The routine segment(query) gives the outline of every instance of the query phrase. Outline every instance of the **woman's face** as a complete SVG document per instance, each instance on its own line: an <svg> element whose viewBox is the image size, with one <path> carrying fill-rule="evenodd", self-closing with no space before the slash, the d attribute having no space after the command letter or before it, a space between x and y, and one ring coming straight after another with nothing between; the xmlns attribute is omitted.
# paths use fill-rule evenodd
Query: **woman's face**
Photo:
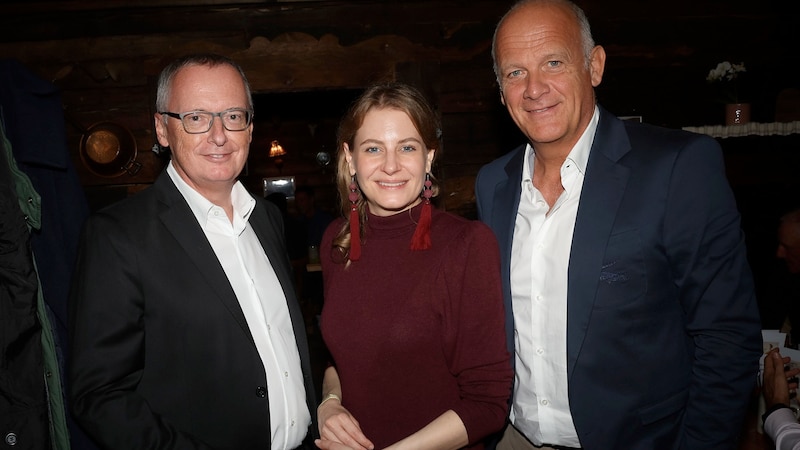
<svg viewBox="0 0 800 450"><path fill-rule="evenodd" d="M356 133L352 149L345 143L345 154L351 175L356 175L359 187L367 202L370 212L379 216L389 216L411 208L420 202L426 173L430 171L434 155L434 150L428 150L414 124L405 112L395 109L372 109L366 115L362 125Z"/></svg>

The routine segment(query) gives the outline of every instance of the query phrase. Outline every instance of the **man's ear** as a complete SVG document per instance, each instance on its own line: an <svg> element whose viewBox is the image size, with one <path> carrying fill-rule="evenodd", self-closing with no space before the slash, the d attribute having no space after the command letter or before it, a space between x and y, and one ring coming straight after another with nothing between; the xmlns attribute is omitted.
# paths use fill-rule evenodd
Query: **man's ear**
<svg viewBox="0 0 800 450"><path fill-rule="evenodd" d="M606 58L606 54L602 46L598 45L593 48L590 56L591 58L589 68L593 88L599 86L602 80Z"/></svg>
<svg viewBox="0 0 800 450"><path fill-rule="evenodd" d="M154 113L154 121L156 132L158 142L161 147L169 147L169 141L167 133L167 127L164 120L164 116L158 113Z"/></svg>

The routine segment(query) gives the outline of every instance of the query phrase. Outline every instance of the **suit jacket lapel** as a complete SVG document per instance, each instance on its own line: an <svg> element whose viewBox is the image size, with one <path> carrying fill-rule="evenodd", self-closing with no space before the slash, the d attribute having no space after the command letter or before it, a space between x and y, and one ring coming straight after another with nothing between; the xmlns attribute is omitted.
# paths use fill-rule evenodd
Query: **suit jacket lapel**
<svg viewBox="0 0 800 450"><path fill-rule="evenodd" d="M169 177L164 171L154 184L164 207L159 216L166 227L172 234L186 253L189 259L202 274L203 279L207 280L210 287L225 305L236 321L247 333L251 341L255 344L237 298L212 248L187 203Z"/></svg>
<svg viewBox="0 0 800 450"><path fill-rule="evenodd" d="M501 251L504 256L503 261L510 261L511 250L516 214L519 206L521 186L522 170L524 159L524 152L528 145L524 145L514 150L515 154L509 161L505 168L507 178L498 182L495 186L493 208L489 213L492 229L504 231L497 233L498 243ZM508 214L509 210L513 214ZM506 271L508 268L506 262Z"/></svg>
<svg viewBox="0 0 800 450"><path fill-rule="evenodd" d="M495 232L501 256L501 273L503 282L506 330L506 343L509 351L513 356L514 348L514 331L513 306L510 281L510 264L516 213L519 206L521 186L522 168L527 143L517 148L504 168L506 175L505 179L500 179L495 185L492 195L491 210L483 212L482 220L490 226Z"/></svg>
<svg viewBox="0 0 800 450"><path fill-rule="evenodd" d="M282 241L276 239L279 235L279 229L276 224L270 224L266 210L261 205L257 205L250 217L249 221L255 232L283 289L297 339L305 340L305 327L303 317L294 293L294 286L290 269L290 263L287 258ZM275 233L268 234L264 232L272 228Z"/></svg>
<svg viewBox="0 0 800 450"><path fill-rule="evenodd" d="M309 430L316 436L317 431L316 416L313 412L317 406L316 395L312 375L305 323L301 309L296 297L291 269L291 265L282 240L281 227L276 223L270 223L270 218L260 200L256 199L258 204L251 215L249 220L275 272L284 292L295 336L296 344L299 352L306 390L306 398L309 409L312 413L312 424ZM266 233L271 229L273 233Z"/></svg>
<svg viewBox="0 0 800 450"><path fill-rule="evenodd" d="M628 181L629 169L618 162L630 149L630 143L623 123L601 107L600 118L590 153L575 225L568 272L567 347L567 364L568 376L571 377L587 330L593 306L606 246Z"/></svg>

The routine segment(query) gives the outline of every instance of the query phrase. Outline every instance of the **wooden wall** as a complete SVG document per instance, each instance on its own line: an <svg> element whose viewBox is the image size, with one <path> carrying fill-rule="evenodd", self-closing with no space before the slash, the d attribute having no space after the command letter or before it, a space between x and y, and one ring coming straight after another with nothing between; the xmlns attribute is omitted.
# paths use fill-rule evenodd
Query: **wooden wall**
<svg viewBox="0 0 800 450"><path fill-rule="evenodd" d="M324 208L334 208L333 167L321 168L313 158L319 150L333 152L335 126L348 101L364 86L379 79L402 79L417 84L427 92L443 116L444 148L436 170L445 187L439 205L462 215L474 216L473 181L477 168L523 141L500 104L489 52L495 22L512 2L505 0L445 1L255 1L201 0L35 1L7 3L0 7L0 58L15 58L46 80L52 81L62 92L70 153L94 208L149 185L165 163L165 158L150 151L155 142L152 120L156 75L166 62L189 51L215 51L232 57L244 66L257 97L255 138L244 181L250 189L259 192L263 176L294 175L298 184L317 187ZM674 127L722 122L722 106L710 100L704 76L722 60L744 61L753 81L753 120L771 122L776 94L784 87L800 86L800 15L797 0L678 0L654 2L635 0L578 1L588 13L597 42L608 52L607 71L597 96L602 104L619 115L640 115L648 122ZM99 121L112 121L130 129L135 137L141 169L137 174L100 177L85 168L79 156L81 134L86 128ZM289 152L281 172L265 154L270 140L279 139Z"/></svg>

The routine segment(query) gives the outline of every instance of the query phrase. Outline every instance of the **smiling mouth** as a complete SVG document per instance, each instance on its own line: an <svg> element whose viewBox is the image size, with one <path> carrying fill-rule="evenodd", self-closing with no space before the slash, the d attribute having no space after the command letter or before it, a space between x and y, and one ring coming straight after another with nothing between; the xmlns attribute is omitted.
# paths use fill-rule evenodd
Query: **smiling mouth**
<svg viewBox="0 0 800 450"><path fill-rule="evenodd" d="M545 112L551 109L553 107L543 107L545 108L533 109L527 109L528 112L533 113L540 113Z"/></svg>
<svg viewBox="0 0 800 450"><path fill-rule="evenodd" d="M376 183L383 187L394 188L403 186L406 182L404 181L399 181L397 182L380 182Z"/></svg>

